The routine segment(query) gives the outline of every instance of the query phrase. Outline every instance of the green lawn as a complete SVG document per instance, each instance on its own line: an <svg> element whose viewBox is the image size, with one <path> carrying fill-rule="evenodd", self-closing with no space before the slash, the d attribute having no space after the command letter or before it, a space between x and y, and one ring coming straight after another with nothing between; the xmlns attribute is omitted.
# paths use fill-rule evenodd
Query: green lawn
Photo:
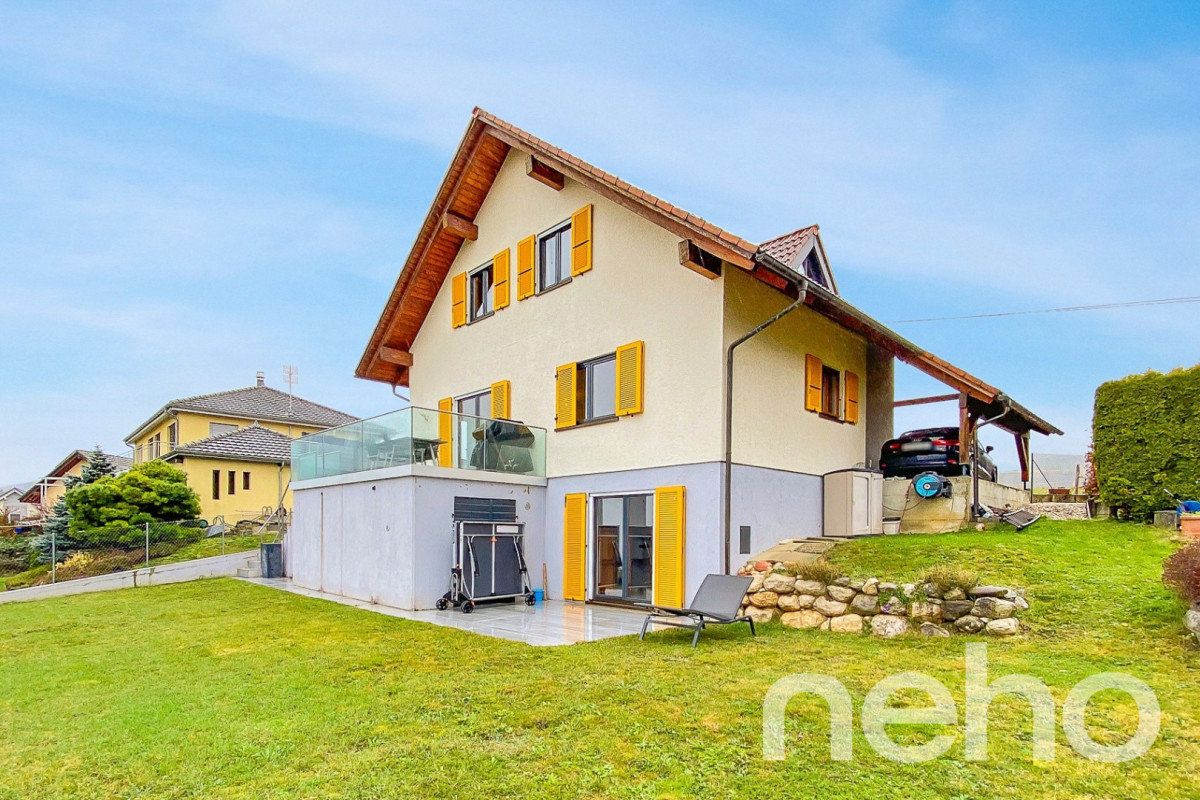
<svg viewBox="0 0 1200 800"><path fill-rule="evenodd" d="M842 677L858 706L870 685L894 671L922 670L945 682L962 708L964 638L882 640L767 627L756 641L742 630L714 630L692 651L678 631L562 648L537 648L391 618L226 579L0 606L0 797L434 798L615 797L949 798L1112 797L1195 798L1200 746L1200 651L1185 639L1181 606L1159 582L1160 564L1173 545L1150 528L1119 523L1041 523L1026 531L873 539L837 548L835 559L856 574L915 579L927 566L950 558L972 564L989 581L1027 586L1033 606L1025 615L1030 635L990 644L991 676L1020 671L1046 680L1060 705L1069 687L1096 671L1123 670L1155 687L1164 711L1162 737L1145 758L1125 764L1100 764L1077 757L1061 735L1055 762L1031 760L1029 708L1014 700L999 700L992 709L992 761L967 763L960 744L934 763L903 765L881 759L858 731L852 763L830 762L825 711L818 701L799 697L789 707L787 760L767 763L759 758L762 697L774 680L794 672L815 672ZM1114 743L1133 731L1132 704L1099 695L1088 718L1094 737ZM938 731L900 730L911 741Z"/></svg>

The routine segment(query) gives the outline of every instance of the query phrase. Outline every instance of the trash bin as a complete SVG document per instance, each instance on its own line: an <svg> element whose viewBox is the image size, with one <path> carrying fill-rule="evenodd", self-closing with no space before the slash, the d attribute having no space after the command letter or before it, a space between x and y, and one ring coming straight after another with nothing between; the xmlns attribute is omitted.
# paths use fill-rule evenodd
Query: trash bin
<svg viewBox="0 0 1200 800"><path fill-rule="evenodd" d="M280 578L284 577L282 550L282 543L264 543L260 545L260 551L261 573L263 578Z"/></svg>

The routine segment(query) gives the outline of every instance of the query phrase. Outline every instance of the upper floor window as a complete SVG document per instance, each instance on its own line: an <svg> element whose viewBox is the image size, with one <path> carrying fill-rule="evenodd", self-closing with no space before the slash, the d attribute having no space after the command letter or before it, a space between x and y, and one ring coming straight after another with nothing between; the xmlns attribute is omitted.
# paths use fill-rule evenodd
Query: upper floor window
<svg viewBox="0 0 1200 800"><path fill-rule="evenodd" d="M492 314L494 309L493 280L494 282L493 264L489 263L470 274L468 282L470 321L474 321Z"/></svg>
<svg viewBox="0 0 1200 800"><path fill-rule="evenodd" d="M567 222L539 236L537 244L537 263L538 291L545 291L570 280L571 274L571 223Z"/></svg>
<svg viewBox="0 0 1200 800"><path fill-rule="evenodd" d="M822 396L821 413L830 416L838 417L842 416L841 397L841 372L828 366L822 366Z"/></svg>
<svg viewBox="0 0 1200 800"><path fill-rule="evenodd" d="M223 423L209 423L209 437L235 432L239 427L235 424Z"/></svg>
<svg viewBox="0 0 1200 800"><path fill-rule="evenodd" d="M616 413L615 399L616 395L616 358L614 353L580 364L581 390L581 420L586 421L613 417Z"/></svg>
<svg viewBox="0 0 1200 800"><path fill-rule="evenodd" d="M828 282L823 268L815 248L808 253L804 260L803 265L803 272L806 277L813 282L823 287L828 288Z"/></svg>
<svg viewBox="0 0 1200 800"><path fill-rule="evenodd" d="M168 428L168 439L170 448L173 449L178 445L178 423L172 422Z"/></svg>

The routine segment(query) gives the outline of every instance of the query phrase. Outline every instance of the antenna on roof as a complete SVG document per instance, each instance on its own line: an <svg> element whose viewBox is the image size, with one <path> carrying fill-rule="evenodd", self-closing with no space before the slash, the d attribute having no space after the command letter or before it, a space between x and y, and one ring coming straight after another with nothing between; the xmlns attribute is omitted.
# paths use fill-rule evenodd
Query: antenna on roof
<svg viewBox="0 0 1200 800"><path fill-rule="evenodd" d="M284 379L288 386L288 415L292 417L293 409L293 390L294 384L298 382L298 369L293 365L284 365L283 372Z"/></svg>

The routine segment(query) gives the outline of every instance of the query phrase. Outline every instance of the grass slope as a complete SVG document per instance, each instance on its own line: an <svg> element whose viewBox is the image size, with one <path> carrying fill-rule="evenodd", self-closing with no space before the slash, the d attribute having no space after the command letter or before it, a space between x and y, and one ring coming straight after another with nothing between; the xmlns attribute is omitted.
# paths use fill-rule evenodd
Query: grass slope
<svg viewBox="0 0 1200 800"><path fill-rule="evenodd" d="M788 759L769 763L759 758L762 697L774 680L794 672L816 672L841 677L859 706L868 688L888 674L914 668L946 682L962 709L964 638L879 640L768 627L755 641L742 630L714 630L692 651L679 631L562 648L537 648L386 617L226 579L0 606L0 797L435 798L864 797L937 798L1195 797L1194 766L1200 758L1200 654L1183 637L1182 608L1159 582L1160 563L1172 546L1149 528L1118 523L1042 523L1023 533L975 533L865 540L838 548L835 559L856 574L915 579L927 566L952 559L974 565L985 579L1029 587L1031 635L989 645L991 676L1022 671L1046 680L1060 705L1069 687L1098 670L1130 671L1156 688L1164 711L1162 737L1146 757L1126 764L1099 764L1075 756L1060 733L1055 762L1031 761L1029 708L1013 699L993 704L990 762L965 762L960 741L946 757L922 765L901 765L878 758L858 730L852 763L830 762L827 714L816 699L800 697L788 707ZM1100 695L1088 720L1096 739L1118 743L1135 728L1131 703ZM897 731L896 737L916 742L942 729Z"/></svg>

